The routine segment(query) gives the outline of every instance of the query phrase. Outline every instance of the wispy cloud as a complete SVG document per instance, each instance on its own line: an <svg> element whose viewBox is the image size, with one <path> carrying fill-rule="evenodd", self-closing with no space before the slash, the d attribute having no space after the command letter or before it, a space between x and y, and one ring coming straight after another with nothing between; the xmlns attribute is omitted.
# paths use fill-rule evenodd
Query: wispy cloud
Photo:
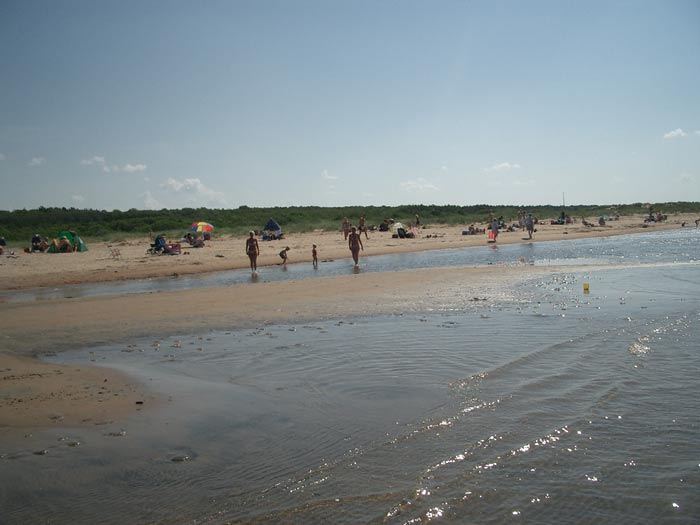
<svg viewBox="0 0 700 525"><path fill-rule="evenodd" d="M74 202L81 204L83 203L85 199L84 196L76 194L71 196L71 200Z"/></svg>
<svg viewBox="0 0 700 525"><path fill-rule="evenodd" d="M6 160L6 158L5 154L1 153L0 154L0 161L2 161Z"/></svg>
<svg viewBox="0 0 700 525"><path fill-rule="evenodd" d="M34 157L29 161L28 165L34 167L43 165L45 162L45 158L41 157Z"/></svg>
<svg viewBox="0 0 700 525"><path fill-rule="evenodd" d="M613 184L623 184L628 182L628 178L618 175L614 175L608 180Z"/></svg>
<svg viewBox="0 0 700 525"><path fill-rule="evenodd" d="M185 192L194 197L205 200L209 203L224 204L226 203L225 197L223 193L207 187L199 178L186 178L182 180L178 180L173 178L169 178L161 184L161 187L175 193L180 193Z"/></svg>
<svg viewBox="0 0 700 525"><path fill-rule="evenodd" d="M163 207L159 201L152 195L150 191L146 191L138 196L142 199L143 205L145 209L154 210L162 209Z"/></svg>
<svg viewBox="0 0 700 525"><path fill-rule="evenodd" d="M122 166L115 164L109 164L104 157L96 155L90 158L81 160L80 164L86 166L96 166L106 173L120 173L118 172L133 173L142 172L147 170L147 165L140 163L127 163Z"/></svg>
<svg viewBox="0 0 700 525"><path fill-rule="evenodd" d="M401 182L400 185L405 191L413 192L440 191L437 186L423 178L417 178L419 179Z"/></svg>
<svg viewBox="0 0 700 525"><path fill-rule="evenodd" d="M685 172L680 174L678 178L680 183L683 184L693 184L697 181L697 177L693 174L692 174Z"/></svg>
<svg viewBox="0 0 700 525"><path fill-rule="evenodd" d="M325 180L338 180L341 178L338 176L330 174L327 170L323 170L321 177Z"/></svg>
<svg viewBox="0 0 700 525"><path fill-rule="evenodd" d="M519 164L515 163L505 162L501 162L503 163L496 164L490 167L484 169L485 172L494 172L509 171L522 168Z"/></svg>
<svg viewBox="0 0 700 525"><path fill-rule="evenodd" d="M686 135L688 134L681 129L682 128L678 128L676 129L668 132L664 134L663 138L666 139L671 139L688 136Z"/></svg>
<svg viewBox="0 0 700 525"><path fill-rule="evenodd" d="M87 165L87 166L96 164L100 165L104 165L105 163L105 158L100 156L93 156L92 158L86 159L81 160L81 165Z"/></svg>

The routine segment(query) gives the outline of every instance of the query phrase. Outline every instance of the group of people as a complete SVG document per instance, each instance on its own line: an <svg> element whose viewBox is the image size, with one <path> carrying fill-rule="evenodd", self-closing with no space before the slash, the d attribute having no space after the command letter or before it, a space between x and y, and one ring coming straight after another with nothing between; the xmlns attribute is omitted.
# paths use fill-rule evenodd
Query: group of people
<svg viewBox="0 0 700 525"><path fill-rule="evenodd" d="M181 242L185 242L192 248L201 248L205 246L204 236L196 236L189 232L181 240Z"/></svg>
<svg viewBox="0 0 700 525"><path fill-rule="evenodd" d="M246 253L249 258L251 271L253 275L257 275L257 259L260 254L260 250L258 241L255 236L257 232L250 230L249 236L246 240ZM288 253L291 247L287 246L279 252L279 255L282 260L281 265L286 266L288 259ZM314 244L313 247L314 267L316 267L317 263L316 244Z"/></svg>
<svg viewBox="0 0 700 525"><path fill-rule="evenodd" d="M45 252L50 251L54 253L73 253L78 251L79 246L77 233L70 231L72 239L69 239L67 235L61 235L55 238L49 243L47 238L43 237L37 233L34 234L31 239L31 247L29 251L33 253ZM26 247L24 251L28 251Z"/></svg>
<svg viewBox="0 0 700 525"><path fill-rule="evenodd" d="M357 227L351 223L346 216L343 220L340 229L348 245L355 267L359 266L359 253L365 249L361 237L364 231L365 239L369 239L365 217L361 216ZM253 275L257 274L257 259L260 254L260 250L255 231L250 231L246 243L245 249L250 261L250 267ZM535 230L536 220L531 213L523 212L518 215L519 222L518 226L528 234L530 240ZM496 218L491 210L489 220L489 228L491 232L491 242L496 242L500 229L506 228L502 217ZM318 245L312 244L312 263L314 268L318 268ZM289 245L279 252L281 260L281 265L286 266L288 259ZM472 234L484 231L476 229L472 223L467 233ZM416 213L415 224L420 226L420 218Z"/></svg>
<svg viewBox="0 0 700 525"><path fill-rule="evenodd" d="M493 211L490 211L489 216L489 226L491 231L490 235L492 242L496 242L500 229L506 229L509 231L514 231L519 227L521 231L526 231L528 235L528 239L532 239L532 236L535 231L535 224L537 223L537 219L533 217L531 213L527 213L523 210L518 211L518 225L506 226L503 217L495 218Z"/></svg>
<svg viewBox="0 0 700 525"><path fill-rule="evenodd" d="M366 240L368 237L368 230L365 217L361 216L358 221L359 223L357 227L352 224L346 216L341 223L341 232L343 233L345 241L346 239L347 241L353 228L360 234L364 232Z"/></svg>
<svg viewBox="0 0 700 525"><path fill-rule="evenodd" d="M31 243L31 252L45 252L50 246L46 238L42 237L40 234L36 233L32 236ZM56 241L56 239L53 240Z"/></svg>
<svg viewBox="0 0 700 525"><path fill-rule="evenodd" d="M250 231L249 236L246 240L245 250L250 262L251 274L257 275L257 259L260 254L260 247L254 231ZM359 252L364 249L360 233L356 226L351 226L346 238L356 268L359 264ZM312 244L312 264L314 268L318 268L318 247L316 243ZM291 247L287 246L278 253L282 261L280 264L286 266L288 259L288 253Z"/></svg>

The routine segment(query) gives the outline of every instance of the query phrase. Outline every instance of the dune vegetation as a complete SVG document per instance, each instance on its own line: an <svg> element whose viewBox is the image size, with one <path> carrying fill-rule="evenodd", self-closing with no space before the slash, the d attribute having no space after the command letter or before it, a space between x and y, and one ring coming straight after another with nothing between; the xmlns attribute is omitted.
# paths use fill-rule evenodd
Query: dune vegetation
<svg viewBox="0 0 700 525"><path fill-rule="evenodd" d="M506 222L516 220L519 209L523 209L542 219L558 217L562 211L574 218L620 215L647 214L649 209L671 215L677 213L700 213L700 202L670 202L666 203L642 203L610 205L527 206L493 205L482 204L469 206L412 204L397 206L367 206L321 207L313 206L260 208L241 206L235 209L189 208L178 209L111 211L103 210L49 207L27 210L0 211L0 235L11 241L27 241L35 233L49 237L55 236L60 230L67 229L76 231L85 238L103 240L114 240L158 233L181 234L195 221L205 221L214 225L218 234L241 235L248 231L261 229L269 218L274 218L287 233L321 230L329 231L338 229L343 218L348 217L353 224L364 214L368 225L379 225L386 217L406 223L412 223L418 213L422 224L466 225L486 221L491 210L496 217L502 217Z"/></svg>

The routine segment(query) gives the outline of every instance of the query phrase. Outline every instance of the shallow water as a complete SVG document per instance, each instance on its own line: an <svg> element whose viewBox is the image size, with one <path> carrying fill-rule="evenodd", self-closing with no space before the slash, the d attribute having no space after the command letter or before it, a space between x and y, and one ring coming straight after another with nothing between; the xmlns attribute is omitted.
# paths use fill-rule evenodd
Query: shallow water
<svg viewBox="0 0 700 525"><path fill-rule="evenodd" d="M525 242L517 244L483 246L378 256L361 257L361 272L373 272L482 265L509 265L525 263L539 266L662 263L699 261L697 246L700 241L700 228L686 228L675 230L571 241ZM321 262L317 271L308 263L289 264L285 267L277 266L261 267L256 279L252 281L249 269L244 269L152 279L134 280L0 293L0 299L6 302L29 301L72 297L165 291L306 279L322 276L348 275L355 271L351 258ZM410 239L396 241L410 243Z"/></svg>
<svg viewBox="0 0 700 525"><path fill-rule="evenodd" d="M700 403L698 379L700 372L700 268L692 264L564 273L517 287L515 300L489 307L477 302L467 310L378 317L197 334L186 337L125 341L123 345L83 350L48 358L56 362L104 364L139 376L165 400L159 409L140 412L122 422L69 431L59 429L22 436L0 435L0 506L6 523L390 523L593 523L697 523L700 518L700 455ZM590 294L583 295L583 282L590 284Z"/></svg>

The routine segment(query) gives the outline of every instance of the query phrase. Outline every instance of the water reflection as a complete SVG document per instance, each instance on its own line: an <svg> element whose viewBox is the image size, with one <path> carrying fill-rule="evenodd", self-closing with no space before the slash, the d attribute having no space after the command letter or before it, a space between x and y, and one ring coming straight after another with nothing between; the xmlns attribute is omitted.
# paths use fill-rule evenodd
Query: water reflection
<svg viewBox="0 0 700 525"><path fill-rule="evenodd" d="M12 524L32 521L145 523L421 523L441 516L452 523L505 523L516 513L530 523L576 523L582 521L653 523L672 521L691 523L698 514L696 452L700 436L696 390L700 358L696 348L700 332L700 275L695 266L629 269L591 274L558 274L518 288L514 300L499 303L476 301L459 310L331 321L150 338L56 355L49 360L77 365L96 362L125 371L148 383L164 400L158 408L119 422L67 431L59 428L4 442L0 455L3 519ZM592 284L589 297L580 292L583 279Z"/></svg>

